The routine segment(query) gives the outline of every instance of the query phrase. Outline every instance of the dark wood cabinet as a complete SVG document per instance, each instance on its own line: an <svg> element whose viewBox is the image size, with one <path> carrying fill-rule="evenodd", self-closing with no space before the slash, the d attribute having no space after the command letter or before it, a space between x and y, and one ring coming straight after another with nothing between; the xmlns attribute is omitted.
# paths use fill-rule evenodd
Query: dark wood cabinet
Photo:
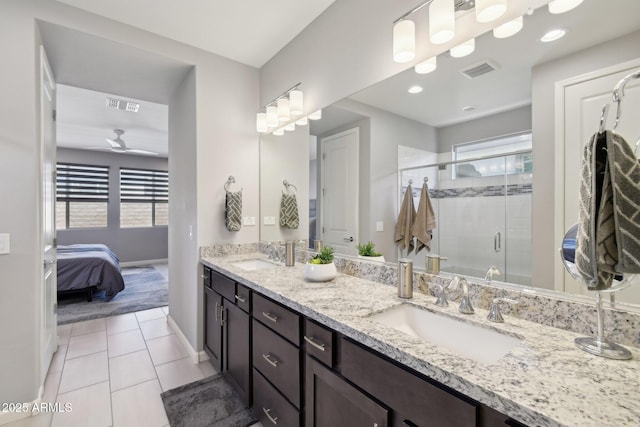
<svg viewBox="0 0 640 427"><path fill-rule="evenodd" d="M223 331L221 318L223 301L222 296L214 291L209 286L204 286L204 327L205 331L204 348L210 359L212 365L216 371L221 372L223 367Z"/></svg>
<svg viewBox="0 0 640 427"><path fill-rule="evenodd" d="M226 338L226 370L228 374L228 378L233 384L243 401L249 404L251 395L250 391L251 363L250 338L250 318L248 314L235 305L224 300L224 318Z"/></svg>
<svg viewBox="0 0 640 427"><path fill-rule="evenodd" d="M370 426L385 427L389 425L389 410L372 399L355 387L307 355L305 359L305 402L305 427L314 427L357 426Z"/></svg>

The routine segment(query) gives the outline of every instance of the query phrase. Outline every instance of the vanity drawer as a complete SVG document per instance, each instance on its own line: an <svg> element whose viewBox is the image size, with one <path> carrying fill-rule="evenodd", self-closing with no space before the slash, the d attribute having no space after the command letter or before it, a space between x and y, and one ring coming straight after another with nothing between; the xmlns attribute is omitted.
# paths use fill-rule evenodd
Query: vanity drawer
<svg viewBox="0 0 640 427"><path fill-rule="evenodd" d="M258 371L254 369L253 376L253 411L261 422L264 427L268 427L274 425L288 427L298 427L300 424L300 414Z"/></svg>
<svg viewBox="0 0 640 427"><path fill-rule="evenodd" d="M414 425L422 427L428 425L443 427L475 427L477 422L476 418L477 406L435 385L428 382L373 353L343 338L341 345L341 361L342 375L378 399L393 410L394 424L401 424ZM377 375L370 375L373 371Z"/></svg>
<svg viewBox="0 0 640 427"><path fill-rule="evenodd" d="M202 279L203 285L207 287L211 287L211 269L203 265L203 272L201 277Z"/></svg>
<svg viewBox="0 0 640 427"><path fill-rule="evenodd" d="M311 355L329 367L333 367L334 361L334 347L333 343L334 339L334 335L333 331L322 326L308 319L305 319L304 324L304 329L303 344L306 354Z"/></svg>
<svg viewBox="0 0 640 427"><path fill-rule="evenodd" d="M281 335L296 345L300 346L300 316L286 308L257 294L253 294L253 317Z"/></svg>
<svg viewBox="0 0 640 427"><path fill-rule="evenodd" d="M265 376L296 408L300 408L300 352L298 348L294 346L272 331L258 322L254 320L252 337L253 339L253 366Z"/></svg>
<svg viewBox="0 0 640 427"><path fill-rule="evenodd" d="M245 312L248 313L250 312L251 298L251 293L250 289L245 286L241 284L236 284L236 291L234 297L235 302L237 306Z"/></svg>
<svg viewBox="0 0 640 427"><path fill-rule="evenodd" d="M215 290L225 298L230 301L235 301L234 295L235 293L235 282L229 278L215 271L211 270L210 275L211 287Z"/></svg>

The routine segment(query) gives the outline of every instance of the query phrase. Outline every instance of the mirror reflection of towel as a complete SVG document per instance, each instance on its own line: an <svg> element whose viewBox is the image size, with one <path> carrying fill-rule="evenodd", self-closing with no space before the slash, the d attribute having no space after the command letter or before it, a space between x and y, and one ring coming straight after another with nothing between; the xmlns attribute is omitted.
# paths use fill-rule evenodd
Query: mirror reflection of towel
<svg viewBox="0 0 640 427"><path fill-rule="evenodd" d="M411 185L408 184L400 210L397 221L395 237L395 241L401 250L407 249L407 254L411 252L414 248L414 244L412 232L412 227L416 214L413 202L413 191Z"/></svg>
<svg viewBox="0 0 640 427"><path fill-rule="evenodd" d="M296 197L295 198L295 194L289 194L283 192L282 195L280 210L280 226L286 228L297 229L299 225L299 216Z"/></svg>
<svg viewBox="0 0 640 427"><path fill-rule="evenodd" d="M238 231L241 229L242 213L242 191L234 192L230 192L226 191L225 208L225 222L226 228L230 231Z"/></svg>
<svg viewBox="0 0 640 427"><path fill-rule="evenodd" d="M428 191L427 183L423 183L422 189L416 217L413 223L412 230L412 234L416 240L415 254L424 248L430 251L430 243L432 239L432 232L436 227L436 220L430 197Z"/></svg>

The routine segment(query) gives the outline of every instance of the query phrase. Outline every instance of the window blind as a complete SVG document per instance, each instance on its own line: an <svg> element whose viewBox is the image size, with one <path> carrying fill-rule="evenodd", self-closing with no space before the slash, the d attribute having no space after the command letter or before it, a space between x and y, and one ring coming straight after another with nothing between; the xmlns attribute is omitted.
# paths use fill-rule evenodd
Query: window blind
<svg viewBox="0 0 640 427"><path fill-rule="evenodd" d="M82 165L63 163L57 163L56 168L56 200L73 202L77 201L96 202L108 202L109 192L109 167L105 166Z"/></svg>
<svg viewBox="0 0 640 427"><path fill-rule="evenodd" d="M159 202L168 202L168 171L163 171L136 169L130 169L120 168L120 196L121 202L146 202L150 203Z"/></svg>

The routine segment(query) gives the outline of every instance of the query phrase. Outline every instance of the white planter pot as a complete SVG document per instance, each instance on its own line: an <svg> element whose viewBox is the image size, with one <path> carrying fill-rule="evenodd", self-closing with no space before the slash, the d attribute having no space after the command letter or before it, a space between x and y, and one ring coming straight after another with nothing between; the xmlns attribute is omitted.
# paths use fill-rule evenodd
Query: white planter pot
<svg viewBox="0 0 640 427"><path fill-rule="evenodd" d="M336 277L337 271L334 263L333 262L329 264L313 264L307 263L305 267L304 276L307 280L314 282L323 282L331 280Z"/></svg>
<svg viewBox="0 0 640 427"><path fill-rule="evenodd" d="M383 255L375 257L369 256L364 256L358 255L358 258L364 259L364 260L380 262L385 262L385 259Z"/></svg>

